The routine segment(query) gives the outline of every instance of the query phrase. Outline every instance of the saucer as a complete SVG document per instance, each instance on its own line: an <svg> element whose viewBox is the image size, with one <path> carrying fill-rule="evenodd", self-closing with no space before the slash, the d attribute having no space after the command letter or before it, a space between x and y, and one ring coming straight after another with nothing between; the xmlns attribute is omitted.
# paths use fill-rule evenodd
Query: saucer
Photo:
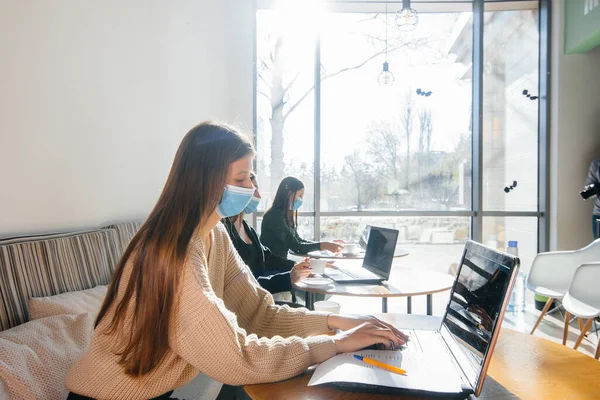
<svg viewBox="0 0 600 400"><path fill-rule="evenodd" d="M309 286L327 286L332 284L333 282L332 280L328 278L318 277L308 277L310 278L305 278L300 281L301 282Z"/></svg>

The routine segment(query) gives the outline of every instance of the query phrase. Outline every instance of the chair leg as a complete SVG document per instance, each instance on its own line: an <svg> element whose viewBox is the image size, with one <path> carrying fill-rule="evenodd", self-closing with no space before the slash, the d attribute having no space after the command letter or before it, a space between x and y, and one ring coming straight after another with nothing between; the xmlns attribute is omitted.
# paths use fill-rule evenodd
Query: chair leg
<svg viewBox="0 0 600 400"><path fill-rule="evenodd" d="M578 318L579 327L580 331L583 331L583 325L584 327L583 320L583 319L578 317L577 320Z"/></svg>
<svg viewBox="0 0 600 400"><path fill-rule="evenodd" d="M600 342L599 342L597 347L595 355L595 359L600 359Z"/></svg>
<svg viewBox="0 0 600 400"><path fill-rule="evenodd" d="M553 298L549 298L546 303L541 313L541 314L535 324L530 334L533 334L534 332L537 328L544 316L545 315L552 304L554 300Z"/></svg>
<svg viewBox="0 0 600 400"><path fill-rule="evenodd" d="M570 320L570 313L567 311L566 311L564 328L563 339L563 345L566 345L568 333L569 326Z"/></svg>
<svg viewBox="0 0 600 400"><path fill-rule="evenodd" d="M581 343L587 332L591 326L593 322L594 319L593 318L589 318L586 323L581 330L581 333L576 343L575 344L574 349L577 349ZM580 321L581 322L582 322L581 318Z"/></svg>

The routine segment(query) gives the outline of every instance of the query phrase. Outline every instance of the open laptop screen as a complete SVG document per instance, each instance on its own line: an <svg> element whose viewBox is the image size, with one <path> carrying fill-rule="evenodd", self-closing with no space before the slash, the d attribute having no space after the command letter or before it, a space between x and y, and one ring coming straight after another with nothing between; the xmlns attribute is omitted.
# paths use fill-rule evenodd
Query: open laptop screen
<svg viewBox="0 0 600 400"><path fill-rule="evenodd" d="M502 314L512 277L518 264L517 258L493 250L474 242L468 242L462 260L443 322L468 359L475 376L470 377L475 384L479 380L485 360L493 340L494 334L499 328L498 324Z"/></svg>
<svg viewBox="0 0 600 400"><path fill-rule="evenodd" d="M389 277L390 270L394 255L398 234L398 230L376 227L370 227L370 231L365 255L363 263L363 267L381 276L387 280Z"/></svg>
<svg viewBox="0 0 600 400"><path fill-rule="evenodd" d="M365 250L366 250L369 236L371 226L370 225L366 225L359 239L359 241L358 243L361 248Z"/></svg>

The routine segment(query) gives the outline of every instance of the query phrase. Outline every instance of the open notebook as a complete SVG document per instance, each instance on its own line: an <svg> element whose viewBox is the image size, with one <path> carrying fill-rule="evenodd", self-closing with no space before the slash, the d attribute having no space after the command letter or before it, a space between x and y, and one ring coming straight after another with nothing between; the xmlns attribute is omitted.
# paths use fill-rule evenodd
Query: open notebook
<svg viewBox="0 0 600 400"><path fill-rule="evenodd" d="M407 347L401 351L388 351L366 350L355 353L336 355L318 366L309 382L309 386L329 383L348 388L381 392L443 396L464 398L472 394L480 394L502 321L519 265L518 258L486 247L470 240L466 245L441 326L436 330L421 330L407 331L410 337ZM354 358L354 354L366 356L406 370L407 376L395 374L366 364Z"/></svg>
<svg viewBox="0 0 600 400"><path fill-rule="evenodd" d="M418 391L461 393L460 378L449 359L430 353L407 352L393 351L368 350L359 352L341 354L331 358L320 365L315 371L308 386L330 383L349 381L355 383L367 385L376 385L401 388ZM368 365L353 357L354 353L368 357L409 371L407 376L392 373L382 369Z"/></svg>

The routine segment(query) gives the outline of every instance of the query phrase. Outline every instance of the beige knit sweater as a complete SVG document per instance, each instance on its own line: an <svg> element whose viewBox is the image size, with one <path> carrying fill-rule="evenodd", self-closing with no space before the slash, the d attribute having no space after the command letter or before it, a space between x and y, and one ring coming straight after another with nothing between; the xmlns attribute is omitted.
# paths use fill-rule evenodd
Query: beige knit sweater
<svg viewBox="0 0 600 400"><path fill-rule="evenodd" d="M244 264L233 247L224 227L219 223L212 231L213 242L207 263L202 240L197 235L192 238L185 263L179 304L170 331L170 348L159 365L149 373L139 378L126 375L118 362L119 356L114 354L115 337L101 333L113 316L114 307L110 309L95 331L88 351L74 364L67 378L66 386L72 392L99 399L148 399L184 385L199 373L203 373L220 382L235 385L277 381L298 375L312 365L323 361L335 355L335 345L331 337L326 335L311 336L328 331L327 314L276 306L270 294L259 286L248 267ZM126 269L118 297L122 296L128 275ZM126 317L126 324L131 324L131 319ZM132 264L128 263L125 268L130 270Z"/></svg>

